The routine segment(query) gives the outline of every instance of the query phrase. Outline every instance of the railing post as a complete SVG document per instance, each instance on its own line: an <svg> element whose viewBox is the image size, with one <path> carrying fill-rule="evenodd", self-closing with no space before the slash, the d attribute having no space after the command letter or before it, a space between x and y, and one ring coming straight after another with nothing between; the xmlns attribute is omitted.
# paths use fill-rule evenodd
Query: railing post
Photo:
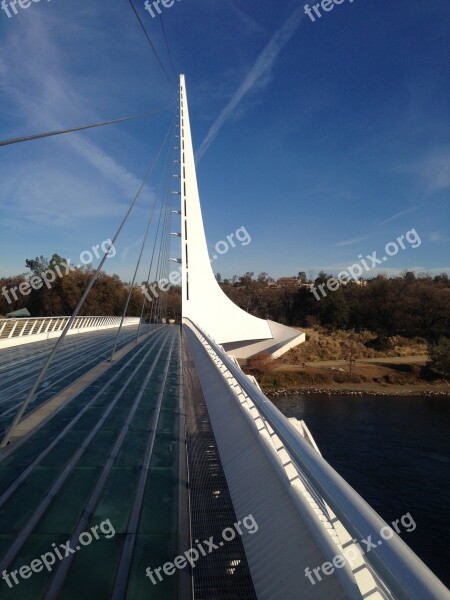
<svg viewBox="0 0 450 600"><path fill-rule="evenodd" d="M28 320L26 320L18 336L18 337L22 337L26 328L27 324L28 324Z"/></svg>
<svg viewBox="0 0 450 600"><path fill-rule="evenodd" d="M31 329L28 334L28 335L32 335L35 328L38 322L38 319L31 319L33 320L33 324Z"/></svg>
<svg viewBox="0 0 450 600"><path fill-rule="evenodd" d="M8 336L9 339L13 337L13 335L18 323L18 321L16 321L13 327Z"/></svg>

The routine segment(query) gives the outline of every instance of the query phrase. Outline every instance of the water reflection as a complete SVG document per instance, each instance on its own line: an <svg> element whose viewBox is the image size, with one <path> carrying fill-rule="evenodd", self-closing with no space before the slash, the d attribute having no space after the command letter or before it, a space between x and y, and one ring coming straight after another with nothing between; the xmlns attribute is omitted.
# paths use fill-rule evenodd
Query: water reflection
<svg viewBox="0 0 450 600"><path fill-rule="evenodd" d="M391 522L409 511L417 524L416 531L402 535L403 539L436 574L449 587L450 581L446 559L450 543L450 487L449 474L450 452L450 403L448 398L394 397L354 397L319 395L293 395L272 397L277 407L287 416L305 420L324 457L386 521Z"/></svg>

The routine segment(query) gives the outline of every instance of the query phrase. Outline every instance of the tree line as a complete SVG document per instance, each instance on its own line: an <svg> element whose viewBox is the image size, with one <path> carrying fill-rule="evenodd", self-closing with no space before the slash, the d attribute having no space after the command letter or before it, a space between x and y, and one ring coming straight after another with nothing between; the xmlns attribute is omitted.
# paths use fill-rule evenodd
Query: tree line
<svg viewBox="0 0 450 600"><path fill-rule="evenodd" d="M341 286L334 292L327 290L327 295L318 300L309 287L326 283L332 276L321 272L313 282L302 277L285 278L275 283L265 272L256 277L252 272L223 281L219 274L217 278L224 292L240 307L256 316L289 325L304 327L319 325L331 329L370 330L381 336L401 335L405 337L422 337L431 341L450 335L450 282L446 273L435 277L408 272L396 277L388 277L381 274L374 278Z"/></svg>
<svg viewBox="0 0 450 600"><path fill-rule="evenodd" d="M217 279L224 292L239 306L255 316L289 325L303 327L321 326L332 329L369 330L381 336L422 337L431 342L442 337L450 337L450 282L447 275L430 276L408 272L396 277L388 277L381 274L374 278L341 286L335 291L330 291L318 301L310 288L327 282L332 276L322 272L313 280L308 280L302 271L295 277L279 279L276 283L266 272L256 276L249 272L223 281L219 273ZM90 265L72 269L62 277L56 276L51 286L43 285L38 289L30 289L26 295L16 293L17 301L9 293L10 304L4 294L0 295L0 315L25 307L35 317L71 314L94 272ZM130 286L118 276L101 272L88 297L81 313L87 315L121 315ZM0 279L0 290L19 288L19 284L67 262L55 253L49 261L42 256L26 260L27 273ZM173 286L167 296L167 316L179 321L181 317L181 289ZM133 288L127 315L139 317L144 296L139 284Z"/></svg>
<svg viewBox="0 0 450 600"><path fill-rule="evenodd" d="M72 314L95 270L89 265L67 269L67 261L55 253L50 260L42 256L26 260L26 272L16 276L0 279L0 316L24 308L28 309L32 317L66 316ZM79 315L97 316L101 315L118 316L122 315L130 287L128 283L122 281L118 275L101 272L89 293ZM134 285L127 312L127 316L140 316L144 295L140 285ZM168 318L175 318L176 308L180 303L172 298L181 295L175 290L169 290L167 306ZM148 320L150 314L150 304L147 300L144 315ZM47 272L48 286L41 276Z"/></svg>

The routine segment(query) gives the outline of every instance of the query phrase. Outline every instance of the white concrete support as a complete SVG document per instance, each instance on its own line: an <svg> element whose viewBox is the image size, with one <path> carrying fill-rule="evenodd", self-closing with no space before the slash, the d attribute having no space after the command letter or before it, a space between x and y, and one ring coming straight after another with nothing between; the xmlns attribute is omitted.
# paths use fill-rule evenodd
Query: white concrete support
<svg viewBox="0 0 450 600"><path fill-rule="evenodd" d="M290 348L304 341L305 337L303 333L278 324L254 317L238 307L224 294L217 282L212 269L206 241L199 195L191 133L185 77L180 75L180 136L181 196L182 313L184 319L190 319L206 331L220 344L229 345L235 356L243 358L262 352L282 354Z"/></svg>

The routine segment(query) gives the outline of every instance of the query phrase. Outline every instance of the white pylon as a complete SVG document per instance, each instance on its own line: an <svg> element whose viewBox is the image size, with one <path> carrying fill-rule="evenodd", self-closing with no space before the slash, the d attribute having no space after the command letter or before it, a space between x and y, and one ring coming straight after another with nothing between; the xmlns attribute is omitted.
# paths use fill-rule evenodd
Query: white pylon
<svg viewBox="0 0 450 600"><path fill-rule="evenodd" d="M278 355L305 340L304 334L279 324L252 316L233 303L224 293L218 284L211 266L205 234L201 209L192 141L185 79L185 75L180 75L180 156L181 178L181 225L182 277L182 317L189 319L235 355L244 358L263 351Z"/></svg>

